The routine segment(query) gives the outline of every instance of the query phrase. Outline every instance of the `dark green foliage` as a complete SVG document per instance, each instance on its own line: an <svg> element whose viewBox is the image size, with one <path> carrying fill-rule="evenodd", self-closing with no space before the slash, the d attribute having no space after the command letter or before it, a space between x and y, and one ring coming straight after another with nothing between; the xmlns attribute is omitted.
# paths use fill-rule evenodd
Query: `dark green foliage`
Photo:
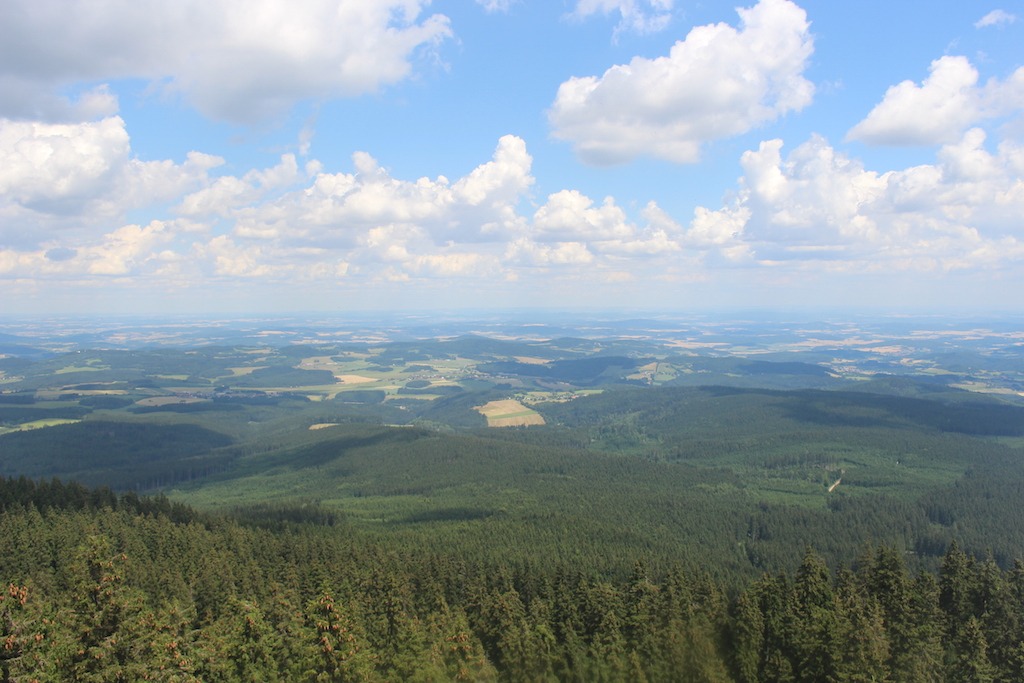
<svg viewBox="0 0 1024 683"><path fill-rule="evenodd" d="M497 392L469 393L461 392L451 396L446 396L431 402L428 406L421 408L418 419L423 422L442 424L457 428L477 428L486 426L486 418L474 408L485 404L489 401L507 397L507 395Z"/></svg>
<svg viewBox="0 0 1024 683"><path fill-rule="evenodd" d="M416 395L449 396L462 394L466 391L460 386L456 385L440 385L432 386L428 383L424 386L418 388L408 386L415 383L410 381L406 386L398 389L397 393L400 395Z"/></svg>
<svg viewBox="0 0 1024 683"><path fill-rule="evenodd" d="M0 425L15 425L38 420L53 419L78 419L89 413L89 409L73 405L62 405L51 407L44 407L24 404L10 405L0 405Z"/></svg>
<svg viewBox="0 0 1024 683"><path fill-rule="evenodd" d="M344 403L374 404L378 404L384 401L387 395L385 391L381 390L352 390L354 391L340 392L335 397L336 401Z"/></svg>
<svg viewBox="0 0 1024 683"><path fill-rule="evenodd" d="M130 412L137 414L162 413L194 413L240 411L242 407L237 404L224 401L198 401L194 402L172 403L150 406L136 406L131 408Z"/></svg>
<svg viewBox="0 0 1024 683"><path fill-rule="evenodd" d="M480 371L500 376L507 375L537 378L552 382L562 382L579 386L587 386L596 384L602 381L616 381L633 372L635 368L646 363L651 359L639 359L616 356L598 356L583 359L565 360L558 360L545 364L534 364L508 361L480 364Z"/></svg>
<svg viewBox="0 0 1024 683"><path fill-rule="evenodd" d="M312 370L302 369L286 366L271 366L257 369L247 375L231 378L231 385L239 387L278 387L283 388L322 385L329 385L335 383L335 376L327 370Z"/></svg>
<svg viewBox="0 0 1024 683"><path fill-rule="evenodd" d="M223 468L225 461L210 454L213 449L231 444L231 439L223 434L193 425L170 425L130 422L86 421L35 430L0 435L0 474L23 475L30 477L72 476L87 484L102 484L117 489L151 487L154 482L170 483L203 475Z"/></svg>
<svg viewBox="0 0 1024 683"><path fill-rule="evenodd" d="M736 437L736 427L744 430L772 418L777 429L779 417L795 422L829 427L929 429L975 435L1008 436L1024 434L1024 407L989 401L950 404L931 400L855 392L805 390L783 391L721 387L705 387L697 389L658 388L605 393L545 407L545 414L569 426L580 425L633 413L648 430L669 435L694 427L694 417L714 421L717 427L730 427L728 437Z"/></svg>
<svg viewBox="0 0 1024 683"><path fill-rule="evenodd" d="M32 405L35 401L35 396L34 392L0 392L0 404L15 405Z"/></svg>
<svg viewBox="0 0 1024 683"><path fill-rule="evenodd" d="M1017 681L1021 670L1022 563L1008 571L950 549L938 581L928 573L911 580L899 555L889 548L865 551L856 570L831 571L818 554L808 549L795 575L766 576L737 590L730 599L708 575L673 568L655 577L639 562L621 579L598 575L584 562L548 570L515 558L479 563L437 547L432 553L410 552L399 543L369 539L316 508L250 508L236 520L192 512L170 519L166 501L99 493L73 484L36 484L25 479L0 481L0 674L4 680L133 681L308 681L563 681ZM114 501L103 505L73 505L75 498ZM55 494L68 504L50 506Z"/></svg>
<svg viewBox="0 0 1024 683"><path fill-rule="evenodd" d="M829 373L827 369L821 366L807 363L793 362L750 361L739 366L740 370L752 375L806 375L818 377L828 377Z"/></svg>
<svg viewBox="0 0 1024 683"><path fill-rule="evenodd" d="M114 395L95 395L93 396L86 396L79 399L79 405L97 409L119 409L131 405L134 400Z"/></svg>

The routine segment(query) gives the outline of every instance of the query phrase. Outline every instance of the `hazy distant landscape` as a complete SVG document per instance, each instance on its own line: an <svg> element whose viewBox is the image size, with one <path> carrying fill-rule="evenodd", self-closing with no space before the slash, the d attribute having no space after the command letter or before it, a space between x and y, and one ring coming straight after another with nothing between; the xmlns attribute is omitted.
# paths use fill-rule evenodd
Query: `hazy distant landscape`
<svg viewBox="0 0 1024 683"><path fill-rule="evenodd" d="M713 544L741 575L793 568L789 549L811 543L848 562L858 544L825 535L829 517L848 516L860 505L910 504L919 515L863 532L865 538L906 546L927 566L952 537L979 553L996 552L1006 562L1024 553L1024 537L996 532L998 514L935 511L956 504L941 492L985 476L1021 475L1020 450L1024 445L1024 335L1008 321L886 318L829 321L657 318L628 320L560 317L559 322L506 322L433 316L347 323L295 319L187 322L128 320L111 325L65 320L40 324L6 323L0 353L0 475L57 478L121 490L162 493L200 508L221 509L268 503L324 505L367 531L429 536L425 529L459 527L461 536L487 535L493 524L513 528L539 515L572 523L586 545L588 528L629 530L617 543L663 562L702 555L679 550L652 500L687 506L700 499L732 520L715 534ZM757 519L784 516L793 505L822 529L766 538L748 532ZM694 533L696 522L684 513L674 519L678 532ZM573 508L599 500L607 507L585 514ZM552 540L551 553L563 553L562 540ZM462 464L438 469L445 456Z"/></svg>

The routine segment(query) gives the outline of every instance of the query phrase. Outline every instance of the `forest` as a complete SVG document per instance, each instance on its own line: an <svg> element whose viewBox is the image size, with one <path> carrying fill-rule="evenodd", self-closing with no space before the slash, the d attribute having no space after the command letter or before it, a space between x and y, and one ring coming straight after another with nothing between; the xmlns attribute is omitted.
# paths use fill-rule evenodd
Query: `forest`
<svg viewBox="0 0 1024 683"><path fill-rule="evenodd" d="M976 559L951 544L936 573L908 571L902 553L889 546L865 547L852 565L832 568L811 548L805 549L796 571L764 575L731 592L707 574L674 566L654 575L639 561L621 578L610 578L574 562L543 568L520 556L506 561L415 549L365 538L332 513L314 508L258 507L233 515L204 514L170 500L21 478L0 480L0 556L6 583L0 598L0 675L4 681L490 681L1020 681L1024 672L1024 563L1003 570L992 558Z"/></svg>
<svg viewBox="0 0 1024 683"><path fill-rule="evenodd" d="M1004 331L933 337L903 328L860 335L874 346L852 350L847 336L826 342L820 329L705 327L688 336L643 322L612 336L554 335L538 340L531 325L517 339L458 334L365 333L366 340L324 341L322 331L296 329L283 344L269 344L259 330L218 332L216 344L197 341L204 331L189 327L186 347L148 343L70 347L66 337L12 340L0 371L0 681L448 681L1024 681L1024 406L1019 349ZM503 401L537 417L533 426L490 428L482 407Z"/></svg>

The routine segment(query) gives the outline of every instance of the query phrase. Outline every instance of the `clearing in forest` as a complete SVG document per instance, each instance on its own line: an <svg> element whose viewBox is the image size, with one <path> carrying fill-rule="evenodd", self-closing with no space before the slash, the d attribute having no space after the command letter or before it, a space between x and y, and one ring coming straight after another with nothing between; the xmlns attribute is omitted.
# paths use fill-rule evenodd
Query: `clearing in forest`
<svg viewBox="0 0 1024 683"><path fill-rule="evenodd" d="M508 400L492 401L475 409L485 416L489 427L499 427L541 425L545 423L543 418L540 414L525 406L517 400L507 399Z"/></svg>
<svg viewBox="0 0 1024 683"><path fill-rule="evenodd" d="M359 384L376 382L379 379L353 374L344 374L342 375L335 375L336 379L342 383L347 384Z"/></svg>

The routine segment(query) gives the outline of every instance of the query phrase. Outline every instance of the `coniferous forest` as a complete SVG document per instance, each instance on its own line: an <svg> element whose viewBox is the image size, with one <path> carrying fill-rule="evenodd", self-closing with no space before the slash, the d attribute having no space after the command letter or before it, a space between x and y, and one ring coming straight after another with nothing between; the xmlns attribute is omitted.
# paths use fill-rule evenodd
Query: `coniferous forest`
<svg viewBox="0 0 1024 683"><path fill-rule="evenodd" d="M904 329L879 351L821 350L821 332L760 328L715 337L711 327L698 337L713 350L683 353L675 329L665 339L552 337L539 341L441 335L396 341L324 343L315 332L305 342L272 346L257 333L182 346L68 349L65 337L10 346L0 364L0 681L942 681L1022 681L1024 677L1024 407L1016 336L970 330L954 349L946 334L929 346Z"/></svg>
<svg viewBox="0 0 1024 683"><path fill-rule="evenodd" d="M1004 570L991 559L977 560L951 544L937 572L909 572L901 553L890 547L866 548L850 567L830 567L810 548L793 573L765 574L733 593L705 573L674 567L654 576L638 561L627 575L612 579L576 566L536 567L527 562L473 561L442 552L409 552L356 535L327 511L264 508L236 518L203 514L171 501L67 484L8 479L0 482L0 555L8 582L0 599L0 672L3 681L487 681L1020 681L1024 675L1024 563Z"/></svg>

